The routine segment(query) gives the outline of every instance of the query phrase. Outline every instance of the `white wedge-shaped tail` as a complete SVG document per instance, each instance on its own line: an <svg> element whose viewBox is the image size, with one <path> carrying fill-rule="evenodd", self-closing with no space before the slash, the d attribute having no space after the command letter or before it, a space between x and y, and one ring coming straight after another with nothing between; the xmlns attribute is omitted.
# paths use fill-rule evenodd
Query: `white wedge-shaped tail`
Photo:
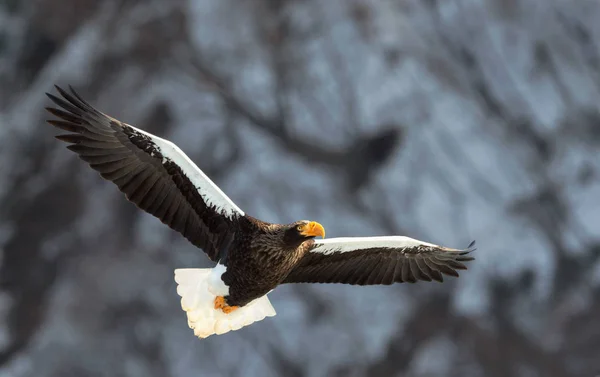
<svg viewBox="0 0 600 377"><path fill-rule="evenodd" d="M216 294L223 290L224 283L219 286L215 286L214 269L175 269L175 280L178 285L177 292L181 297L181 308L186 312L189 326L199 338L205 338L214 334L220 335L238 329L276 314L274 309L266 295L256 299L248 304L228 314L219 309L214 309L214 302Z"/></svg>

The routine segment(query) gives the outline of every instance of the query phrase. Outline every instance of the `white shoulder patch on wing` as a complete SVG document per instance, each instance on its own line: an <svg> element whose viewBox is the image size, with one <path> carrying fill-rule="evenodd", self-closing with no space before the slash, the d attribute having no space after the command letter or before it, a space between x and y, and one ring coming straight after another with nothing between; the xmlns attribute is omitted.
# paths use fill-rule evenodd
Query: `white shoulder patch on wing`
<svg viewBox="0 0 600 377"><path fill-rule="evenodd" d="M399 249L421 245L424 246L438 247L440 246L407 237L401 236L383 236L379 237L345 237L315 240L315 247L310 252L325 254L330 254L338 252L344 253L359 250L378 248L390 248Z"/></svg>
<svg viewBox="0 0 600 377"><path fill-rule="evenodd" d="M163 156L163 163L169 160L178 165L184 173L196 188L207 205L215 206L218 212L226 216L231 217L238 215L243 216L244 212L207 176L194 163L178 146L171 142L127 124L127 126L149 137L159 150Z"/></svg>

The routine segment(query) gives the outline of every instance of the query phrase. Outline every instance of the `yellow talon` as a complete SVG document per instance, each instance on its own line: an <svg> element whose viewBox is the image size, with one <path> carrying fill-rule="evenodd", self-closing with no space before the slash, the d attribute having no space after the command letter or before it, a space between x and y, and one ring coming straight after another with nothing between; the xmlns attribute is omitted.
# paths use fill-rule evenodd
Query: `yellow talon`
<svg viewBox="0 0 600 377"><path fill-rule="evenodd" d="M236 306L227 306L223 308L222 307L222 311L227 314L228 314L238 309L240 307Z"/></svg>
<svg viewBox="0 0 600 377"><path fill-rule="evenodd" d="M221 309L227 305L223 296L217 296L214 301L214 309Z"/></svg>
<svg viewBox="0 0 600 377"><path fill-rule="evenodd" d="M226 302L223 296L217 296L214 301L214 307L216 310L221 309L224 313L228 314L234 311L240 307L236 306L229 306Z"/></svg>

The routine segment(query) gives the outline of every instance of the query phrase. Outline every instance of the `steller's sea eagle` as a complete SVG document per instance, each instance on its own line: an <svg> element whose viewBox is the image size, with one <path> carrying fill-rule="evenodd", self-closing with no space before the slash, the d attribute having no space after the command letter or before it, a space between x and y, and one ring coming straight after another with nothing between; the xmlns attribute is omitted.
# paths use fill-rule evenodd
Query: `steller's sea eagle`
<svg viewBox="0 0 600 377"><path fill-rule="evenodd" d="M176 269L174 275L182 308L187 314L188 325L200 339L238 329L276 314L266 295L281 283L339 283L359 285L391 284L396 282L443 281L443 274L458 276L457 270L467 269L463 263L475 259L467 254L475 250L473 242L464 250L448 248L402 236L334 238L326 239L323 226L317 222L303 220L288 224L271 224L247 215L220 190L175 144L115 119L93 108L71 88L69 93L56 86L62 98L46 94L59 108L47 108L58 120L48 120L49 124L69 132L55 137L70 144L67 148L76 153L104 178L115 183L131 202L159 219L206 253L217 265L211 269Z"/></svg>

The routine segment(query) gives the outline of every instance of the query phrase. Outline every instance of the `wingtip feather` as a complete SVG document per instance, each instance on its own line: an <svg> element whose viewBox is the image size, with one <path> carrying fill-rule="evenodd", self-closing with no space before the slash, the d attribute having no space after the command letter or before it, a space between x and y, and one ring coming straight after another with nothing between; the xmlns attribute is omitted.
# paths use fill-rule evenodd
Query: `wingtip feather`
<svg viewBox="0 0 600 377"><path fill-rule="evenodd" d="M80 144L82 139L80 135L70 134L60 134L62 135L57 135L54 137L58 140L69 143L76 144Z"/></svg>
<svg viewBox="0 0 600 377"><path fill-rule="evenodd" d="M59 86L55 84L54 86L57 91L64 97L67 93Z"/></svg>
<svg viewBox="0 0 600 377"><path fill-rule="evenodd" d="M47 92L45 93L48 98L54 102L54 103L59 104L60 100L58 97L53 94ZM48 109L48 107L45 108Z"/></svg>

